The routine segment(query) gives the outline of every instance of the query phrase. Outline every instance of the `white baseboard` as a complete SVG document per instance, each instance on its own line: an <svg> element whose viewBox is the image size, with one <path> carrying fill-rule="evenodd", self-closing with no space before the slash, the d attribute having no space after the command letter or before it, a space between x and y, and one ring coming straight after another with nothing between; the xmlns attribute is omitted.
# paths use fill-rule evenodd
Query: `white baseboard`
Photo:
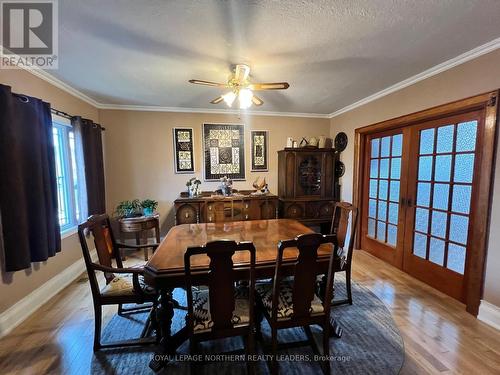
<svg viewBox="0 0 500 375"><path fill-rule="evenodd" d="M500 308L486 301L482 300L479 307L479 312L477 318L487 324L499 330L500 330Z"/></svg>
<svg viewBox="0 0 500 375"><path fill-rule="evenodd" d="M2 313L0 315L0 338L6 335L25 320L44 304L81 275L86 269L83 258L81 258L63 271L52 278ZM93 260L97 258L97 254L95 250L90 253Z"/></svg>

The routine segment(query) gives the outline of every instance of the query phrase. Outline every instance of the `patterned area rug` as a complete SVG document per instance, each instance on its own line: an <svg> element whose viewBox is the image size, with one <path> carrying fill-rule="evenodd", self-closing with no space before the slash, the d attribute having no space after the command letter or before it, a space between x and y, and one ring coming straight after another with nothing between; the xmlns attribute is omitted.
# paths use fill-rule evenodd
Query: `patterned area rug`
<svg viewBox="0 0 500 375"><path fill-rule="evenodd" d="M346 305L333 308L331 313L344 330L342 338L338 339L330 338L331 374L398 374L404 362L404 344L390 313L383 303L366 287L353 283L353 306ZM154 354L154 346L143 348L126 348L102 350L94 355L91 368L91 374L153 374L147 365ZM215 361L201 366L196 374L246 374L246 365L236 357L226 358L217 358L218 353L244 348L242 338L234 338L203 343L200 349ZM322 374L321 367L315 360L315 356L310 346L280 350L280 373L289 375L302 374ZM138 337L142 329L142 324L146 318L146 313L130 315L126 317L114 316L103 330L103 342L121 340ZM161 373L166 374L189 374L188 349L187 341L178 350L177 361L170 362ZM279 342L301 341L306 339L304 331L298 328L279 331ZM345 295L345 281L342 274L336 275L335 289L336 299L343 299ZM263 360L256 362L256 374L269 374L261 347L257 343L257 350ZM174 332L183 326L185 311L176 310L172 328ZM264 318L262 329L265 342L270 342L270 329ZM185 293L181 288L174 292L177 300L185 306ZM312 331L321 349L321 328L312 326Z"/></svg>

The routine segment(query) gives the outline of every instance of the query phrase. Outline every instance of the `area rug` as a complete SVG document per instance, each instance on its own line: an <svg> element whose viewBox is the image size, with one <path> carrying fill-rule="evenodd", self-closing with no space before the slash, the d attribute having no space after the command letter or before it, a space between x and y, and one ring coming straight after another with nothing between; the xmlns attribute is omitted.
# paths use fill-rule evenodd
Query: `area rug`
<svg viewBox="0 0 500 375"><path fill-rule="evenodd" d="M404 348L403 341L388 309L369 289L353 282L353 306L345 305L332 308L332 314L343 329L342 338L330 338L331 374L398 374L404 362ZM91 374L154 374L147 366L154 354L154 346L142 348L126 348L102 350L94 355L91 368ZM216 356L222 352L243 348L242 338L232 338L204 343L201 347L202 353L210 354L214 362L208 363L198 369L197 374L246 374L246 362L239 361L237 356L223 358ZM280 373L289 375L302 374L322 374L321 367L315 360L315 356L310 346L280 350ZM138 337L142 329L147 314L131 314L126 317L114 316L103 330L103 342L121 340ZM189 374L189 363L186 359L189 352L187 341L178 350L177 361L170 362L161 374ZM286 342L306 340L306 336L301 328L279 331L279 342ZM345 280L340 273L335 280L335 299L345 299ZM257 343L257 350L262 360L256 362L256 374L269 374L262 348ZM184 325L185 311L176 310L172 327L173 333ZM270 329L264 318L262 329L265 343L270 341ZM176 299L185 305L185 292L181 289L177 289L174 294ZM321 349L321 328L312 326L312 331Z"/></svg>

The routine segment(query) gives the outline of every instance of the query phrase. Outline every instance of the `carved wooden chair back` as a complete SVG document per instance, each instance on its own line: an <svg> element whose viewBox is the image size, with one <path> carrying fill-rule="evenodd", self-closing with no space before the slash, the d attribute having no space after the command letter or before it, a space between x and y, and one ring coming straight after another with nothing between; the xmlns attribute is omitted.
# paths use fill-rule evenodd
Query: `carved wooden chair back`
<svg viewBox="0 0 500 375"><path fill-rule="evenodd" d="M95 282L97 285L97 280L95 276L93 264L87 242L87 234L89 234L93 239L98 259L98 263L103 266L114 268L113 259L115 260L117 268L123 268L121 257L112 231L108 214L102 214L100 215L93 215L89 217L87 221L79 226L79 236L91 285ZM111 282L115 276L112 272L104 272L106 283Z"/></svg>
<svg viewBox="0 0 500 375"><path fill-rule="evenodd" d="M335 250L339 256L343 269L346 264L349 268L352 260L354 243L356 233L358 209L350 203L344 202L337 202L335 205L330 233L335 235L336 240L335 245L336 249ZM346 240L348 240L347 248L346 245Z"/></svg>
<svg viewBox="0 0 500 375"><path fill-rule="evenodd" d="M310 317L311 311L311 303L313 300L316 288L317 266L318 250L321 245L329 243L333 244L334 236L330 235L324 235L317 233L299 235L296 239L280 241L278 248L278 255L273 283L272 320L276 321L278 317L278 311L280 290L282 277L281 270L285 248L297 248L299 253L295 264L292 297L293 311L292 320ZM324 313L329 315L329 310L330 306L328 302L331 298L332 289L326 291L330 294L330 299L326 298L324 306ZM334 254L332 251L330 262L330 266L333 264Z"/></svg>
<svg viewBox="0 0 500 375"><path fill-rule="evenodd" d="M205 246L195 247L189 247L186 252L184 258L187 291L188 311L188 328L192 334L194 329L193 314L192 273L196 270L191 268L191 257L195 255L206 254L210 259L208 279L209 301L210 315L213 322L213 331L229 329L233 328L232 317L235 307L235 282L233 262L232 257L237 252L249 252L250 257L248 301L249 305L249 325L252 326L253 322L253 314L255 282L255 267L256 253L255 248L252 242L242 242L238 243L230 240L219 240L208 242Z"/></svg>

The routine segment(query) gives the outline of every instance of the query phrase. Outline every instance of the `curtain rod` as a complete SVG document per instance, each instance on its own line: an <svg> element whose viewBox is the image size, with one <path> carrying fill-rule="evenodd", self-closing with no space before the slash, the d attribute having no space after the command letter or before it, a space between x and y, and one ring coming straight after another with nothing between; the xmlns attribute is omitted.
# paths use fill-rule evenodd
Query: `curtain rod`
<svg viewBox="0 0 500 375"><path fill-rule="evenodd" d="M73 116L63 111L58 110L54 108L51 108L51 112L62 117L64 117L68 119L71 119L76 116ZM94 125L99 126L102 131L105 131L105 128L98 124L96 124Z"/></svg>
<svg viewBox="0 0 500 375"><path fill-rule="evenodd" d="M70 119L75 116L73 116L68 114L68 113L52 108L51 107L51 112L62 117L64 117Z"/></svg>

